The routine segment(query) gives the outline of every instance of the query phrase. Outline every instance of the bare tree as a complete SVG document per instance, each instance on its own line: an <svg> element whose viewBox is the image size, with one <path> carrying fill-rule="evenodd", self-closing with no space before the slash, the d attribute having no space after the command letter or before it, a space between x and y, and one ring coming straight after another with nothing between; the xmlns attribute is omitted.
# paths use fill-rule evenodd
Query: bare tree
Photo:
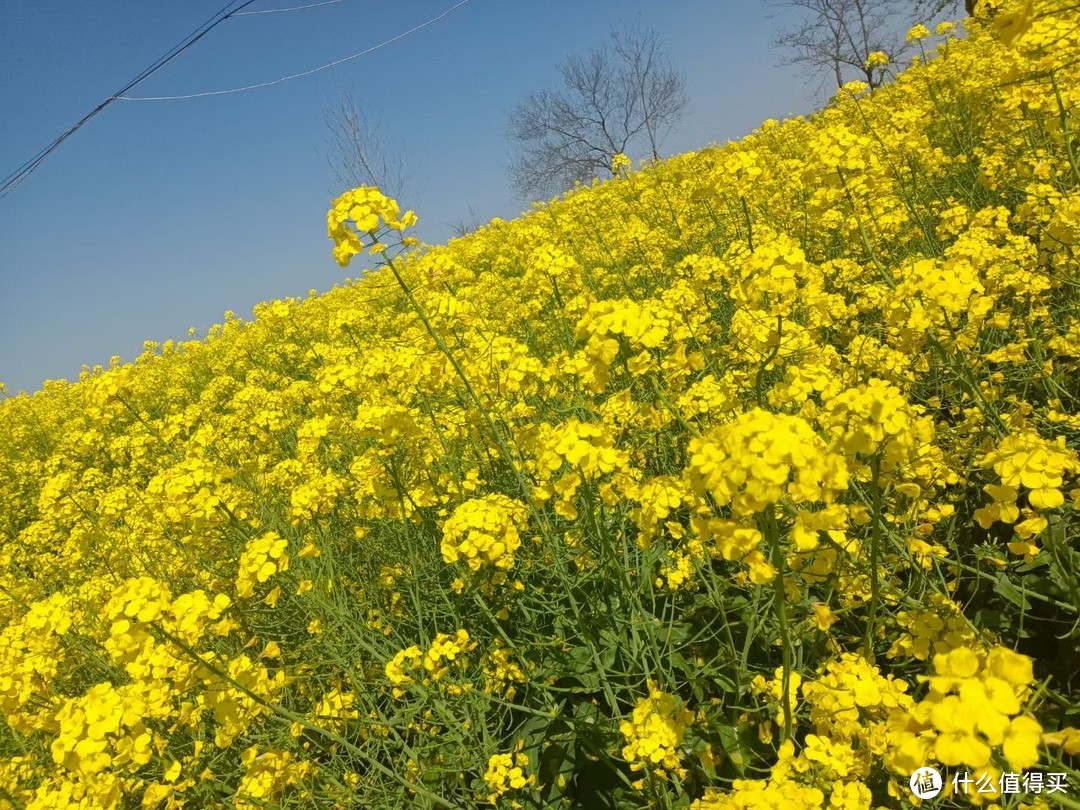
<svg viewBox="0 0 1080 810"><path fill-rule="evenodd" d="M931 18L944 13L954 14L958 12L961 5L961 0L913 0L915 15ZM963 0L962 4L967 15L973 16L977 0Z"/></svg>
<svg viewBox="0 0 1080 810"><path fill-rule="evenodd" d="M774 43L786 53L784 60L787 64L801 65L810 69L813 75L831 76L839 89L854 76L875 88L884 81L884 71L870 59L871 54L883 53L892 61L898 60L905 50L904 32L897 14L897 0L774 0L774 5L798 16L798 21L778 33Z"/></svg>
<svg viewBox="0 0 1080 810"><path fill-rule="evenodd" d="M369 185L376 186L393 198L400 199L406 188L406 162L404 154L400 149L390 147L383 138L377 121L366 112L355 94L348 91L341 91L337 102L325 110L324 118L329 134L327 141L327 159L335 181L340 189Z"/></svg>
<svg viewBox="0 0 1080 810"><path fill-rule="evenodd" d="M904 35L913 23L929 21L942 15L958 13L962 6L969 16L974 13L976 0L768 0L770 4L797 18L794 24L779 31L774 43L785 52L784 62L809 68L813 76L829 78L840 88L849 78L859 78L875 89L886 79L884 66L870 55L883 52L891 63L899 60L908 48Z"/></svg>
<svg viewBox="0 0 1080 810"><path fill-rule="evenodd" d="M508 170L515 191L525 199L558 192L595 177L610 174L615 154L659 157L660 144L687 107L684 77L672 68L667 52L653 31L633 27L612 34L612 45L585 56L570 56L559 68L563 84L560 89L535 91L518 104L510 116L509 135L518 153Z"/></svg>
<svg viewBox="0 0 1080 810"><path fill-rule="evenodd" d="M480 213L480 209L475 205L470 205L467 214L454 223L450 224L452 234L456 237L462 237L475 232L481 228L484 223Z"/></svg>

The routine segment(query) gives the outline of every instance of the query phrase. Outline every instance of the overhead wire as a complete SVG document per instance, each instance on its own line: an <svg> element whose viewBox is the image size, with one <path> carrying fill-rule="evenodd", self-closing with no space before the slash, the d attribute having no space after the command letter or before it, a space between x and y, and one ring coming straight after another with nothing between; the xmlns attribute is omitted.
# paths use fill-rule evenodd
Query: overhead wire
<svg viewBox="0 0 1080 810"><path fill-rule="evenodd" d="M41 165L43 161L78 130L121 96L149 78L190 48L218 25L252 4L256 0L231 0L227 4L190 34L129 81L115 93L104 100L32 157L26 161L0 183L0 198L5 196ZM235 6L238 1L240 5L230 11L230 7Z"/></svg>
<svg viewBox="0 0 1080 810"><path fill-rule="evenodd" d="M443 12L391 38L356 53L312 69L266 82L230 89L181 95L146 97L123 95L152 76L187 50L219 24L230 18L264 12L243 12L254 0L243 0L237 8L229 9L241 0L231 0L223 8L113 94L105 99L79 120L0 182L0 198L4 197L28 177L64 142L89 121L115 101L158 101L187 99L232 94L275 85L314 74L366 55L392 44L438 22L471 0L461 0ZM325 0L304 6L269 10L264 13L298 11L333 4L342 0Z"/></svg>
<svg viewBox="0 0 1080 810"><path fill-rule="evenodd" d="M461 0L440 14L393 37L356 53L306 71L285 76L272 80L240 87L187 94L162 96L117 96L116 100L135 102L181 100L233 94L271 86L312 75L366 55L392 44L420 30L440 21L457 9L466 4L471 0Z"/></svg>
<svg viewBox="0 0 1080 810"><path fill-rule="evenodd" d="M339 3L345 0L323 0L323 2L317 2L306 5L293 7L274 9L239 12L233 15L237 17L244 16L252 16L283 13L289 12L300 11Z"/></svg>

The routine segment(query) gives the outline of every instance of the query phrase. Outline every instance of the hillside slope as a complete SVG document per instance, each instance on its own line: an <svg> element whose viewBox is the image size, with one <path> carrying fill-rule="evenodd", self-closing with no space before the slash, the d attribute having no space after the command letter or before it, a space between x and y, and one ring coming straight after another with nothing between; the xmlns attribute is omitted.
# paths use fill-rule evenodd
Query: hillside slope
<svg viewBox="0 0 1080 810"><path fill-rule="evenodd" d="M250 324L231 317L202 341L152 346L135 362L3 401L0 414L0 807L534 807L861 808L912 805L907 777L924 764L1000 786L1079 782L1080 606L1080 295L1080 6L994 2L961 39L946 25L933 52L873 95L850 85L813 118L767 123L746 139L631 171L440 247L413 249L397 205L371 190L343 196L328 223L342 262L363 252L377 266L327 295L261 304ZM1045 789L1023 806L1078 806L1068 793ZM988 800L960 781L947 806Z"/></svg>

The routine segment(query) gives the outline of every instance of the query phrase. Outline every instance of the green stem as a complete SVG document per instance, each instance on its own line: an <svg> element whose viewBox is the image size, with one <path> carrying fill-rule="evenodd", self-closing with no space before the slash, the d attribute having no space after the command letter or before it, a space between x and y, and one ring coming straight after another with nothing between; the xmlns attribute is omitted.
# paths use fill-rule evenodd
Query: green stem
<svg viewBox="0 0 1080 810"><path fill-rule="evenodd" d="M877 258L858 212L856 203L841 169L837 166L837 171L847 199L852 209L852 214L855 219L862 242L869 258L874 264L885 283L892 289L896 289L896 282Z"/></svg>
<svg viewBox="0 0 1080 810"><path fill-rule="evenodd" d="M1069 123L1069 114L1063 102L1054 71L1050 70L1050 77L1062 127L1063 143L1069 163L1078 181L1080 181L1080 167L1072 146L1072 138Z"/></svg>
<svg viewBox="0 0 1080 810"><path fill-rule="evenodd" d="M764 394L762 386L763 380L763 375L766 369L775 359L778 355L782 340L782 333L783 315L777 315L777 342L768 355L764 358L757 371L755 377L755 397L759 407L764 407Z"/></svg>
<svg viewBox="0 0 1080 810"><path fill-rule="evenodd" d="M515 460L502 434L497 427L489 411L483 404L468 378L463 368L431 323L424 309L416 299L391 258L387 255L385 262L410 304L439 350L451 364L455 372L464 385L466 392L483 418L505 462L513 472L524 500L537 523L542 534L547 538L549 533L548 527L533 502L532 490Z"/></svg>
<svg viewBox="0 0 1080 810"><path fill-rule="evenodd" d="M872 462L872 523L870 559L871 596L864 637L864 655L869 663L873 663L875 658L873 650L874 634L880 598L879 571L882 537L882 489L880 483L880 455L875 455Z"/></svg>
<svg viewBox="0 0 1080 810"><path fill-rule="evenodd" d="M793 652L787 612L787 598L785 589L783 572L785 564L774 507L770 505L764 514L764 526L768 545L771 551L771 562L776 571L773 582L774 590L774 606L781 636L782 654L781 702L783 717L783 725L782 742L791 739L793 727L792 709L790 697L790 677L793 666Z"/></svg>
<svg viewBox="0 0 1080 810"><path fill-rule="evenodd" d="M746 199L744 195L740 195L741 208L746 220L747 228L747 239L749 250L753 253L754 247L752 225L752 220Z"/></svg>
<svg viewBox="0 0 1080 810"><path fill-rule="evenodd" d="M179 452L175 450L169 442L165 440L156 427L150 424L124 397L117 393L116 398L147 430L170 454L177 458L182 458Z"/></svg>
<svg viewBox="0 0 1080 810"><path fill-rule="evenodd" d="M418 785L413 783L368 755L367 753L335 732L310 723L301 716L267 700L249 689L221 668L206 660L182 640L157 626L158 633L178 647L195 662L226 682L280 719L300 725L308 731L326 738L361 757L382 774L394 780L416 794L424 797L438 806L456 810L458 806Z"/></svg>
<svg viewBox="0 0 1080 810"><path fill-rule="evenodd" d="M683 417L660 388L654 377L648 377L653 394L665 407L682 428L693 437L700 438L700 431Z"/></svg>

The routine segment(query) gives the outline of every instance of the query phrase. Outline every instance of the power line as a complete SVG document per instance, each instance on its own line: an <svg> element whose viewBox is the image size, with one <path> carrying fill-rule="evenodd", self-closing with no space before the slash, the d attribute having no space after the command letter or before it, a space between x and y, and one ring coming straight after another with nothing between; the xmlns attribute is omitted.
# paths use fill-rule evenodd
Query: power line
<svg viewBox="0 0 1080 810"><path fill-rule="evenodd" d="M232 17L264 13L277 13L302 10L336 3L342 0L328 0L303 6L259 12L242 12L256 0L247 0L235 9L228 9L240 0L233 0L183 40L112 95L104 100L75 124L5 178L0 185L0 198L7 195L41 165L45 159L80 128L115 101L152 101L175 100L230 94L266 87L314 74L379 50L441 20L471 0L461 0L442 13L396 36L356 53L316 68L270 81L242 87L183 95L151 97L132 97L123 95L156 73L188 49L220 23Z"/></svg>
<svg viewBox="0 0 1080 810"><path fill-rule="evenodd" d="M461 0L456 4L440 14L414 27L391 38L361 51L309 70L265 82L235 88L187 94L151 97L142 97L116 96L115 100L130 101L157 101L180 100L233 94L275 85L298 78L302 78L366 55L396 42L441 20L471 0Z"/></svg>
<svg viewBox="0 0 1080 810"><path fill-rule="evenodd" d="M190 34L128 82L115 93L104 100L72 126L5 178L0 185L0 197L4 197L28 176L39 167L44 160L79 129L121 96L152 76L187 50L218 25L252 4L256 0L244 0L236 9L228 10L241 0L231 0L226 5Z"/></svg>
<svg viewBox="0 0 1080 810"><path fill-rule="evenodd" d="M250 16L272 14L299 11L343 2L343 0L325 0L323 1L301 6L285 8L264 10L241 12L236 13L232 16Z"/></svg>

